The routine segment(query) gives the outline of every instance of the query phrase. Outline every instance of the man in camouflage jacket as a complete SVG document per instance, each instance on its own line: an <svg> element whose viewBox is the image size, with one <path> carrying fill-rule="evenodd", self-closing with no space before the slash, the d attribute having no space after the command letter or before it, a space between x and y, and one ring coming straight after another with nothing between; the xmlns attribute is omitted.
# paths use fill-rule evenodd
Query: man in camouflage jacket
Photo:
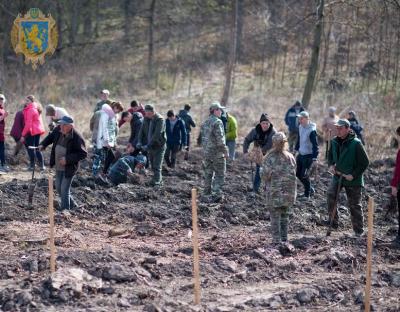
<svg viewBox="0 0 400 312"><path fill-rule="evenodd" d="M261 170L261 176L266 186L267 205L270 210L271 226L271 232L274 244L287 241L288 237L288 213L290 208L294 203L296 196L296 162L294 156L287 151L287 138L283 132L278 132L272 136L273 147L271 151L264 159Z"/></svg>
<svg viewBox="0 0 400 312"><path fill-rule="evenodd" d="M214 102L210 107L210 117L201 125L201 136L203 148L204 159L203 164L205 179L205 187L204 194L205 196L212 195L211 200L214 201L218 201L222 199L222 195L221 193L225 178L226 166L226 158L228 154L227 146L225 144L225 134L223 124L220 117L224 108L218 102Z"/></svg>

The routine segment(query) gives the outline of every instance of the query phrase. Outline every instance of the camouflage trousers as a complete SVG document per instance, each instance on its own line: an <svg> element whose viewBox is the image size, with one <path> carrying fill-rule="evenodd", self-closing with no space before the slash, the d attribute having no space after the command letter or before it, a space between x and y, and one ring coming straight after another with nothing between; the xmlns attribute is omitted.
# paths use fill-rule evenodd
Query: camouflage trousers
<svg viewBox="0 0 400 312"><path fill-rule="evenodd" d="M279 243L283 241L284 242L288 240L288 233L289 207L273 207L270 209L271 229L271 233L273 241L273 243Z"/></svg>
<svg viewBox="0 0 400 312"><path fill-rule="evenodd" d="M215 159L205 158L203 164L205 180L205 193L208 194L214 193L218 196L221 192L225 180L226 164L226 158L217 158Z"/></svg>
<svg viewBox="0 0 400 312"><path fill-rule="evenodd" d="M343 186L340 188L344 187L346 192L348 202L349 210L350 208L352 226L355 233L363 233L363 223L364 219L363 214L361 202L361 196L362 186ZM335 208L336 197L338 188L338 181L333 178L327 192L327 202L329 217L329 222L331 217L333 209L336 209L335 216L333 220L333 225L337 225L339 220L339 213L338 215L337 204Z"/></svg>

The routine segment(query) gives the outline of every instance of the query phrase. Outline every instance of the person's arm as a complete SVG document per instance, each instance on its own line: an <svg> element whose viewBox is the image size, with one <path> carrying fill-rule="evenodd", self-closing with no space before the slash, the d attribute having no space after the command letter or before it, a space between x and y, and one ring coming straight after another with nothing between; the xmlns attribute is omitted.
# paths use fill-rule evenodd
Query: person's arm
<svg viewBox="0 0 400 312"><path fill-rule="evenodd" d="M220 122L216 122L213 127L214 127L213 132L217 143L216 150L219 151L225 155L227 155L227 147L225 143L225 131L223 126L222 121Z"/></svg>
<svg viewBox="0 0 400 312"><path fill-rule="evenodd" d="M369 159L367 154L362 144L358 143L356 147L356 165L352 173L350 174L352 175L354 179L356 179L363 174L363 173L367 168L369 164Z"/></svg>
<svg viewBox="0 0 400 312"><path fill-rule="evenodd" d="M286 125L289 126L290 125L289 120L289 116L290 108L286 113L284 120Z"/></svg>
<svg viewBox="0 0 400 312"><path fill-rule="evenodd" d="M31 131L33 121L33 114L31 111L28 111L24 112L24 127L22 133L22 137L26 137Z"/></svg>
<svg viewBox="0 0 400 312"><path fill-rule="evenodd" d="M73 152L66 155L65 160L66 158L66 164L75 164L84 159L87 157L87 152L85 144L85 142L81 136L76 133L72 134L77 137L73 139L75 140L73 147L74 146Z"/></svg>
<svg viewBox="0 0 400 312"><path fill-rule="evenodd" d="M398 187L398 186L400 182L400 150L399 148L397 155L395 168L392 180L391 181L391 186L394 187Z"/></svg>
<svg viewBox="0 0 400 312"><path fill-rule="evenodd" d="M248 153L248 150L250 145L255 139L256 132L255 134L255 129L252 129L245 138L244 140L243 147L243 152L244 154Z"/></svg>
<svg viewBox="0 0 400 312"><path fill-rule="evenodd" d="M143 143L143 137L144 131L145 121L144 118L140 128L138 135L137 143L136 144L135 148L141 149L140 148L142 147Z"/></svg>
<svg viewBox="0 0 400 312"><path fill-rule="evenodd" d="M309 137L312 144L312 157L314 161L316 161L318 157L319 151L318 141L317 137L317 133L315 130L311 132Z"/></svg>
<svg viewBox="0 0 400 312"><path fill-rule="evenodd" d="M48 145L53 144L55 140L56 134L58 134L60 130L58 126L57 128L54 129L54 131L50 132L49 133L43 140L39 145L43 147L45 149Z"/></svg>
<svg viewBox="0 0 400 312"><path fill-rule="evenodd" d="M108 115L105 113L102 113L100 118L99 123L98 137L101 141L102 139L103 144L109 144L108 122Z"/></svg>
<svg viewBox="0 0 400 312"><path fill-rule="evenodd" d="M188 115L188 121L190 126L194 128L195 126L196 128L196 125L192 117L193 116Z"/></svg>
<svg viewBox="0 0 400 312"><path fill-rule="evenodd" d="M187 135L185 123L184 124L183 120L179 120L181 136L182 140L182 146L187 146Z"/></svg>

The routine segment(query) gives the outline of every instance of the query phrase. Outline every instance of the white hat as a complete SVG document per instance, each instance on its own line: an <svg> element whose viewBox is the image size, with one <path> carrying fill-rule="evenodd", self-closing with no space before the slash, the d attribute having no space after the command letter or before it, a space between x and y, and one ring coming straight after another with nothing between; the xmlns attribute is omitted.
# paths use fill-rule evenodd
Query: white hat
<svg viewBox="0 0 400 312"><path fill-rule="evenodd" d="M5 98L4 94L0 94L0 98L4 100L4 102L6 102L6 98Z"/></svg>
<svg viewBox="0 0 400 312"><path fill-rule="evenodd" d="M104 89L100 92L107 95L110 95L110 93L108 89Z"/></svg>

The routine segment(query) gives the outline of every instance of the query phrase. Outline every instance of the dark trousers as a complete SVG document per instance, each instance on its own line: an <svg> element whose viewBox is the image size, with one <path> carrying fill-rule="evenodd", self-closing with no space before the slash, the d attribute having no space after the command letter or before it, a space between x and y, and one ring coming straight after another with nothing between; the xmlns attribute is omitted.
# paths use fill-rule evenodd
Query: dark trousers
<svg viewBox="0 0 400 312"><path fill-rule="evenodd" d="M350 209L352 226L355 233L363 233L363 223L364 219L362 209L361 200L361 196L362 186L343 186L346 192L349 209ZM339 218L336 201L338 200L336 197L338 193L338 180L334 179L333 178L327 192L327 202L329 217L329 222L331 217L333 210L336 209L333 224L338 224Z"/></svg>
<svg viewBox="0 0 400 312"><path fill-rule="evenodd" d="M115 160L115 156L114 151L110 148L102 148L104 149L104 153L105 157L104 164L103 173L106 174L107 174L108 170Z"/></svg>
<svg viewBox="0 0 400 312"><path fill-rule="evenodd" d="M5 145L4 141L0 141L0 161L2 166L6 165L5 164Z"/></svg>
<svg viewBox="0 0 400 312"><path fill-rule="evenodd" d="M399 189L397 195L398 211L398 235L400 238L400 191Z"/></svg>
<svg viewBox="0 0 400 312"><path fill-rule="evenodd" d="M309 197L310 195L314 193L314 189L311 185L310 177L306 177L305 175L307 170L311 167L313 161L312 156L313 155L300 155L300 153L297 157L297 162L296 177L300 180L304 187L304 196Z"/></svg>
<svg viewBox="0 0 400 312"><path fill-rule="evenodd" d="M187 132L186 136L188 137L186 137L187 141L186 140L187 144L186 145L188 149L189 149L191 142L191 137L190 132Z"/></svg>
<svg viewBox="0 0 400 312"><path fill-rule="evenodd" d="M170 167L174 168L176 164L176 156L179 151L179 146L177 145L167 145L166 151L165 152L164 159L168 167Z"/></svg>
<svg viewBox="0 0 400 312"><path fill-rule="evenodd" d="M40 166L44 166L44 162L42 153L37 149L30 149L29 146L39 147L40 137L40 135L30 136L30 135L25 138L25 143L28 153L31 167L35 166L35 155L37 159L40 165Z"/></svg>

